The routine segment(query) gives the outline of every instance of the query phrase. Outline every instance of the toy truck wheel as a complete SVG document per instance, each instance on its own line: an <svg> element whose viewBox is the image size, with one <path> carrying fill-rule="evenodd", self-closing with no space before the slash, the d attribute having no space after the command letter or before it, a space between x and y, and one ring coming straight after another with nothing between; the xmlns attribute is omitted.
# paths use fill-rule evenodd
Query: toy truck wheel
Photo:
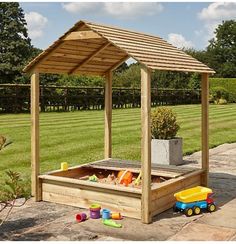
<svg viewBox="0 0 236 244"><path fill-rule="evenodd" d="M172 210L173 208L173 212L178 212L179 211L177 207L176 208L176 204L174 204Z"/></svg>
<svg viewBox="0 0 236 244"><path fill-rule="evenodd" d="M214 212L216 209L216 207L214 203L210 203L212 204L208 204L207 210L210 212Z"/></svg>
<svg viewBox="0 0 236 244"><path fill-rule="evenodd" d="M184 212L187 217L188 217L192 216L194 212L192 208L187 208Z"/></svg>
<svg viewBox="0 0 236 244"><path fill-rule="evenodd" d="M193 210L195 215L199 215L201 212L201 208L197 206L195 206Z"/></svg>

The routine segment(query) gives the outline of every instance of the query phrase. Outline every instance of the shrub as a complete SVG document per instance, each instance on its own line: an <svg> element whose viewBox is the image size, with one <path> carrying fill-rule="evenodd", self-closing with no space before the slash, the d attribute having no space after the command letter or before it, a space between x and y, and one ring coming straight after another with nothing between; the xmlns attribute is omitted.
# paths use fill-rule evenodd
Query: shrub
<svg viewBox="0 0 236 244"><path fill-rule="evenodd" d="M152 137L155 139L171 139L175 137L180 127L179 126L176 120L176 116L171 109L163 107L159 107L161 108L156 108L151 114L151 129Z"/></svg>
<svg viewBox="0 0 236 244"><path fill-rule="evenodd" d="M209 81L210 81L210 85L211 89L215 87L222 87L226 89L229 93L229 95L228 102L233 103L231 102L236 102L236 78L210 78Z"/></svg>
<svg viewBox="0 0 236 244"><path fill-rule="evenodd" d="M1 213L6 210L6 213L4 218L0 220L0 226L6 221L12 211L14 207L19 207L25 204L26 201L30 198L30 194L26 191L24 184L19 173L9 170L7 172L6 170L7 178L4 183L0 190L0 213ZM24 199L23 203L19 204L15 203L18 198L24 198Z"/></svg>
<svg viewBox="0 0 236 244"><path fill-rule="evenodd" d="M218 104L221 105L227 104L227 100L221 98L220 100L219 98Z"/></svg>
<svg viewBox="0 0 236 244"><path fill-rule="evenodd" d="M226 104L229 99L229 94L228 90L223 87L212 87L210 90L210 101L214 102L215 104L219 104L219 102L221 99L226 100Z"/></svg>

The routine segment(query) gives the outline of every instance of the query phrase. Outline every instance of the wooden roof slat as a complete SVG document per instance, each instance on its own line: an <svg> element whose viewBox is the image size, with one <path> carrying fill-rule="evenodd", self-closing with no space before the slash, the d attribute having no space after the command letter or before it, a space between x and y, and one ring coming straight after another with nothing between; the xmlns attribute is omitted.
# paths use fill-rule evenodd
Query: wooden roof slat
<svg viewBox="0 0 236 244"><path fill-rule="evenodd" d="M157 41L164 41L163 39L157 36L155 36L143 33L137 32L131 30L127 30L111 26L95 24L96 23L86 22L88 21L84 22L90 27L91 27L96 30L99 30L105 33L106 31L112 33L116 33L118 35L124 33L122 34L126 34L137 37L142 37L140 38L147 39Z"/></svg>
<svg viewBox="0 0 236 244"><path fill-rule="evenodd" d="M80 41L72 42L67 42L63 43L63 47L66 48L88 48L89 45L89 48L93 49L97 49L98 48L103 44L107 43L106 39L105 41L97 43L84 42Z"/></svg>
<svg viewBox="0 0 236 244"><path fill-rule="evenodd" d="M159 63L154 63L148 62L148 65L154 67L171 67L175 68L173 67L180 68L191 68L195 69L210 70L206 67L207 68L203 67L200 67L196 65L187 63L184 64L180 63L171 63L171 64L167 62L168 63L157 62Z"/></svg>
<svg viewBox="0 0 236 244"><path fill-rule="evenodd" d="M94 69L98 68L106 70L106 69L110 67L109 65L105 65L104 63L104 65L100 65L96 64L95 66L95 64L91 64L87 63L86 65L82 66L83 69L90 68Z"/></svg>
<svg viewBox="0 0 236 244"><path fill-rule="evenodd" d="M192 61L192 59L188 58L189 57L179 56L173 57L173 55L170 55L162 53L154 54L156 53L150 54L146 54L145 56L139 53L140 52L135 52L135 56L136 56L143 60L151 60L149 59L156 60L160 59L165 60L177 60L182 61L180 60L187 61Z"/></svg>
<svg viewBox="0 0 236 244"><path fill-rule="evenodd" d="M99 46L97 47L90 47L87 45L88 46L84 46L76 45L78 46L67 45L63 45L60 50L68 50L75 51L79 52L82 51L86 52L91 53L95 51L96 51Z"/></svg>
<svg viewBox="0 0 236 244"><path fill-rule="evenodd" d="M146 51L150 53L155 52L157 52L157 54L159 50L163 50L163 48L151 46L152 47L149 47L145 45L141 45L133 43L126 43L122 41L118 42L116 42L116 44L127 49L128 51L131 50L135 49L136 50ZM173 55L182 55L184 57L189 57L188 55L182 52L180 51L182 50L175 49L173 50L165 49L165 52ZM191 59L193 59L192 57Z"/></svg>
<svg viewBox="0 0 236 244"><path fill-rule="evenodd" d="M105 44L103 43L107 42L107 39L103 38L99 39L95 39L83 40L71 40L64 43L65 44L78 45L78 42L82 44L91 45L89 44L97 46L98 45Z"/></svg>
<svg viewBox="0 0 236 244"><path fill-rule="evenodd" d="M177 64L177 65L179 64L184 65L182 64L186 65L190 65L208 69L208 68L203 66L199 66L199 63L193 60L185 60L183 63L183 60L177 59L157 59L156 57L156 61L154 58L151 62L150 60L141 58L140 60L145 63L150 64L152 64L154 59L156 65L157 64L169 64L171 61L171 64Z"/></svg>
<svg viewBox="0 0 236 244"><path fill-rule="evenodd" d="M58 49L57 52L54 53L50 56L52 56L58 52L59 53L70 54L75 55L79 55L77 56L82 55L87 56L91 55L92 52L90 50L89 52L87 51L75 50L77 49L72 50L61 48L62 49Z"/></svg>
<svg viewBox="0 0 236 244"><path fill-rule="evenodd" d="M113 33L109 33L109 32L104 35L105 37L110 39L114 41L115 42L123 41L127 41L128 39L128 43L133 43L144 44L145 42L145 46L151 46L164 47L172 50L176 50L176 48L169 44L169 43L161 41L147 40L141 39L141 37L138 38L132 35L116 35Z"/></svg>
<svg viewBox="0 0 236 244"><path fill-rule="evenodd" d="M159 37L137 32L109 26L83 21L79 21L68 31L46 50L26 66L24 71L29 71L35 67L41 67L45 68L48 64L47 71L51 69L54 71L60 67L64 69L67 73L76 73L80 70L95 73L103 74L117 66L124 60L129 57L132 57L145 66L150 69L191 72L208 73L214 73L214 71L204 64ZM62 41L65 39L75 39L79 32L89 33L87 39L72 40ZM100 46L106 45L103 43L108 43L111 45L96 53ZM89 38L93 36L98 38L97 39Z"/></svg>
<svg viewBox="0 0 236 244"><path fill-rule="evenodd" d="M174 67L176 68L171 68L171 71L175 71L188 72L203 73L214 73L214 71L212 71L212 72L201 69L187 68L178 68ZM164 67L154 66L150 66L151 69L156 70L170 71L170 67Z"/></svg>
<svg viewBox="0 0 236 244"><path fill-rule="evenodd" d="M52 61L48 60L44 62L43 65L49 65L56 66L60 66L64 65L66 67L74 67L78 64L75 62L71 63L73 62L58 61L54 61L54 60Z"/></svg>
<svg viewBox="0 0 236 244"><path fill-rule="evenodd" d="M54 55L47 59L47 61L65 62L78 64L80 62L84 59L88 57L86 56L80 56L76 55L78 56L74 55L70 56L69 55L65 56L64 54L62 55L59 54L58 56L56 55ZM63 60L62 58L63 56Z"/></svg>

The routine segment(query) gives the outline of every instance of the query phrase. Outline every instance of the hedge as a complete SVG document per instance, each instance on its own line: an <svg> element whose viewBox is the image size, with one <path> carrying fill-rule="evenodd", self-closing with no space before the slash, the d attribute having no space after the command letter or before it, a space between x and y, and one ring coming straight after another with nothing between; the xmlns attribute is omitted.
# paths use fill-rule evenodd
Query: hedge
<svg viewBox="0 0 236 244"><path fill-rule="evenodd" d="M236 78L211 78L209 79L210 83L210 90L214 87L221 87L225 89L229 92L229 98L228 102L236 102Z"/></svg>

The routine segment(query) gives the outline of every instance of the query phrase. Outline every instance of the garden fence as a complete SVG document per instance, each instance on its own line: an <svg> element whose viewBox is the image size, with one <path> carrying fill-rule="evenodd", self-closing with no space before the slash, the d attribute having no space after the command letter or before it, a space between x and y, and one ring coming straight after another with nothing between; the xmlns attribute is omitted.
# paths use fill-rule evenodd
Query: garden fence
<svg viewBox="0 0 236 244"><path fill-rule="evenodd" d="M48 86L40 85L40 107L41 111L63 111L86 110L91 109L98 110L104 108L104 87L83 87L61 86ZM15 113L30 112L30 85L26 84L0 84L0 112L5 113ZM200 90L178 89L162 89L152 88L151 95L152 106L163 105L192 104L200 103ZM141 107L141 103L140 99L141 93L140 88L134 88L114 87L112 95L113 100L113 108Z"/></svg>

